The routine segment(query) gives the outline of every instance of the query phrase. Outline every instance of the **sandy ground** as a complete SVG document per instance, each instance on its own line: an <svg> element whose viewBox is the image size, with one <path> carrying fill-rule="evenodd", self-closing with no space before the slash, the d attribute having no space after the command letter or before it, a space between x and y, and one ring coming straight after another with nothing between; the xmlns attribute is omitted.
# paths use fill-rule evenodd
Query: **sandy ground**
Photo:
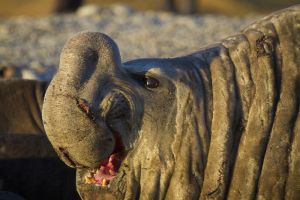
<svg viewBox="0 0 300 200"><path fill-rule="evenodd" d="M190 16L176 15L164 12L154 12L150 11L144 12L137 11L122 5L115 5L104 8L90 5L81 8L77 13L65 15L56 15L45 17L26 17L0 18L0 65L15 66L20 70L23 78L49 80L55 72L59 62L59 55L60 51L67 39L78 32L85 31L96 31L105 33L112 37L117 43L119 47L123 61L147 57L173 57L187 54L198 50L204 46L218 41L237 32L244 27L259 17L258 16L238 17L229 17L214 15L198 15Z"/></svg>

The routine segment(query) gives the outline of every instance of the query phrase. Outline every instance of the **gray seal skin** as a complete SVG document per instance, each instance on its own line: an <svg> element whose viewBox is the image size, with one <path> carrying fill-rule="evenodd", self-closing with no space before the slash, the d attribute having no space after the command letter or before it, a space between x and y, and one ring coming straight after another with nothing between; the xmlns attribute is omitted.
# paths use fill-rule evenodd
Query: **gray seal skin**
<svg viewBox="0 0 300 200"><path fill-rule="evenodd" d="M299 5L274 13L252 24L238 34L186 56L166 59L143 59L130 61L122 64L117 46L114 41L104 34L91 32L80 33L69 40L62 50L59 69L46 91L42 115L47 136L62 160L68 165L77 168L77 189L83 199L102 199L114 197L120 199L300 199L300 120L299 107L300 25L300 6ZM123 155L121 166L118 173L108 186L104 187L86 183L84 177L90 170L98 168L100 162L117 152Z"/></svg>

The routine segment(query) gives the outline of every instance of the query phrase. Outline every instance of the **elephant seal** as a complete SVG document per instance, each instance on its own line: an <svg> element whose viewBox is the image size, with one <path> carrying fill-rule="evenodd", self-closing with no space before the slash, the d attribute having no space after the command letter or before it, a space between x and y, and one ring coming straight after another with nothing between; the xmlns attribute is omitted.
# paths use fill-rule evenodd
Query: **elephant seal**
<svg viewBox="0 0 300 200"><path fill-rule="evenodd" d="M20 199L15 193L27 199L52 199L79 199L75 186L75 171L62 163L57 156L44 132L41 115L41 110L44 96L48 83L39 81L15 79L2 79L0 82L0 106L1 104L0 114L0 199Z"/></svg>
<svg viewBox="0 0 300 200"><path fill-rule="evenodd" d="M82 199L102 199L114 197L120 199L300 199L300 124L299 103L300 29L300 5L293 7L274 13L250 25L238 34L213 45L201 49L197 52L179 58L134 60L122 64L118 48L115 42L104 34L92 32L80 33L69 40L62 50L59 69L46 91L42 115L46 134L61 159L68 165L77 169L77 187Z"/></svg>
<svg viewBox="0 0 300 200"><path fill-rule="evenodd" d="M41 118L41 110L44 96L48 83L44 82L34 81L22 81L17 79L13 79L3 80L0 79L0 96L3 98L0 98L0 105L2 105L0 116L0 133L20 133L37 134L44 133L44 130Z"/></svg>
<svg viewBox="0 0 300 200"><path fill-rule="evenodd" d="M21 77L21 73L19 69L18 71L18 68L14 66L0 65L0 79L9 79L18 77L19 78Z"/></svg>

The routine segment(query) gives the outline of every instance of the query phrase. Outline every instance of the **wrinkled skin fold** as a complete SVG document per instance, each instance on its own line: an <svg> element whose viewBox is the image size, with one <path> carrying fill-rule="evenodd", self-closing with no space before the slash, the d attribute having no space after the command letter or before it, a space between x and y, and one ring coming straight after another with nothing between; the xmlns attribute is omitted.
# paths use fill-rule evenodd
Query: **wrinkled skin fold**
<svg viewBox="0 0 300 200"><path fill-rule="evenodd" d="M88 32L80 33L69 40L62 51L59 70L50 84L45 95L43 110L43 120L46 133L56 152L67 165L77 168L77 189L83 199L102 199L106 198L127 199L300 199L300 123L299 108L300 82L299 77L300 55L300 6L295 6L272 14L250 25L239 33L220 42L183 57L166 59L141 59L122 63L120 57L118 48L114 41L104 34ZM122 154L122 163L118 173L107 188L85 183L84 177L89 170L98 168L101 161L116 152Z"/></svg>

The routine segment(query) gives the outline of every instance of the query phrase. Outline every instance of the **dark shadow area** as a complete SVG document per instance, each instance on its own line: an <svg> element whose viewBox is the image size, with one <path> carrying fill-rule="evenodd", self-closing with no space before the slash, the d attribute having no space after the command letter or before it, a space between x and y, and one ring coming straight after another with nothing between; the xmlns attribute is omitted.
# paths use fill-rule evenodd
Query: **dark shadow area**
<svg viewBox="0 0 300 200"><path fill-rule="evenodd" d="M61 161L57 158L28 158L26 159L4 159L0 160L0 179L2 183L2 187L1 190L8 191L16 193L29 200L41 200L39 199L50 200L71 200L80 199L76 191L75 184L75 169L69 168Z"/></svg>
<svg viewBox="0 0 300 200"><path fill-rule="evenodd" d="M58 158L46 136L42 133L37 135L33 134L10 134L0 133L0 191L7 191L15 193L23 197L28 200L74 200L79 199L76 189L75 173L75 169L68 167Z"/></svg>
<svg viewBox="0 0 300 200"><path fill-rule="evenodd" d="M73 12L75 11L82 5L83 1L84 0L56 0L54 8L54 12L57 13L64 13Z"/></svg>
<svg viewBox="0 0 300 200"><path fill-rule="evenodd" d="M263 10L270 11L282 9L296 4L299 4L300 2L299 0L283 0L285 1L279 0L266 0L262 1L260 0L240 0L241 2L245 2L253 6L259 10Z"/></svg>
<svg viewBox="0 0 300 200"><path fill-rule="evenodd" d="M193 14L198 12L198 1L196 0L183 0L179 1L173 0L164 0L163 3L163 8L168 11L171 11L176 13L187 14Z"/></svg>

